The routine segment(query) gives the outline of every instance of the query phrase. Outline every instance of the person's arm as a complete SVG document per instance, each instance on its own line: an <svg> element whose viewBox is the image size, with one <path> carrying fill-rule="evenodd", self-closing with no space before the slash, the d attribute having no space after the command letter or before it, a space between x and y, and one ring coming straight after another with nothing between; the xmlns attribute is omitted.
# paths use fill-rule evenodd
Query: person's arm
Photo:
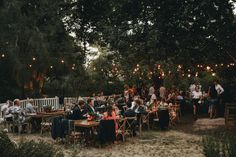
<svg viewBox="0 0 236 157"><path fill-rule="evenodd" d="M218 86L219 90L219 95L221 95L224 91L223 87L219 84Z"/></svg>

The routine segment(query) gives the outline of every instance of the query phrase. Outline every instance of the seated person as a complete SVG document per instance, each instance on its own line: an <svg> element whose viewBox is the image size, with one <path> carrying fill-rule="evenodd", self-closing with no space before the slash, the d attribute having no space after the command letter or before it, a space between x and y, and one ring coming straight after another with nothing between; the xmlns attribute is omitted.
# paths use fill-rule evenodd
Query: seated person
<svg viewBox="0 0 236 157"><path fill-rule="evenodd" d="M34 100L32 99L31 98L27 104L26 103L26 108L25 109L26 113L35 113L36 112L33 106Z"/></svg>
<svg viewBox="0 0 236 157"><path fill-rule="evenodd" d="M131 109L136 113L146 113L145 107L142 105L141 106L141 101L138 99L136 99L136 100L132 102L132 104Z"/></svg>
<svg viewBox="0 0 236 157"><path fill-rule="evenodd" d="M12 111L13 117L13 121L15 121L21 123L25 122L26 118L25 120L25 114L24 110L20 107L20 100L19 99L15 99L14 102L14 106Z"/></svg>
<svg viewBox="0 0 236 157"><path fill-rule="evenodd" d="M80 100L78 104L74 104L76 105L72 108L72 113L73 114L69 115L68 119L75 120L87 119L86 118L86 116L84 114L84 110L83 110L85 103L83 100Z"/></svg>
<svg viewBox="0 0 236 157"><path fill-rule="evenodd" d="M94 106L94 100L90 98L87 100L87 103L84 107L84 113L90 115L95 115L96 113Z"/></svg>
<svg viewBox="0 0 236 157"><path fill-rule="evenodd" d="M8 122L12 122L13 120L13 114L12 114L14 106L13 107L13 102L11 101L9 101L8 105L3 111L4 115L3 113L4 119Z"/></svg>
<svg viewBox="0 0 236 157"><path fill-rule="evenodd" d="M104 112L103 116L103 120L114 120L116 125L116 131L118 128L118 124L116 120L116 116L115 109L113 109L113 108L110 104L107 108L107 110L108 111Z"/></svg>

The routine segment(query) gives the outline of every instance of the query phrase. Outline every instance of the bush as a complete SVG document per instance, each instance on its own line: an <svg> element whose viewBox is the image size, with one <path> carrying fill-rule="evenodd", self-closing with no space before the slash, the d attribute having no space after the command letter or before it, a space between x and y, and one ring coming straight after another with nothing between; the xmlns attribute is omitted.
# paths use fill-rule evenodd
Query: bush
<svg viewBox="0 0 236 157"><path fill-rule="evenodd" d="M0 131L0 156L3 157L7 157L14 156L13 153L16 152L16 146L9 138L6 134L7 133L1 133Z"/></svg>
<svg viewBox="0 0 236 157"><path fill-rule="evenodd" d="M42 141L38 142L32 141L20 142L20 144L18 145L14 144L5 133L1 133L0 131L0 156L3 157L62 157L64 156L62 152L56 149L50 144Z"/></svg>
<svg viewBox="0 0 236 157"><path fill-rule="evenodd" d="M221 141L220 138L213 137L209 136L203 138L203 150L206 157L236 157L236 137L234 136L229 136L224 138L223 137Z"/></svg>

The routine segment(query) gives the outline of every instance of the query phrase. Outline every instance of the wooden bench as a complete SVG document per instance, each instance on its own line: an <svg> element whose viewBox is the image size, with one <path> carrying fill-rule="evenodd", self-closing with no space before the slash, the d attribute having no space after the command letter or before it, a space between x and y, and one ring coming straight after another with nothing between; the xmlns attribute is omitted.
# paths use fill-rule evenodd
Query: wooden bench
<svg viewBox="0 0 236 157"><path fill-rule="evenodd" d="M225 109L225 124L227 129L230 129L228 128L232 127L236 126L236 103L227 103Z"/></svg>

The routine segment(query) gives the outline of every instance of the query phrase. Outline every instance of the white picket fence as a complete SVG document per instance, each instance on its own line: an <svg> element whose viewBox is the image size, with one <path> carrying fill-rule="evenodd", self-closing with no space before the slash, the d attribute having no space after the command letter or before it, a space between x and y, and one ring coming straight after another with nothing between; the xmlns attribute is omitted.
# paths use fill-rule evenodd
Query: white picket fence
<svg viewBox="0 0 236 157"><path fill-rule="evenodd" d="M55 98L45 98L33 99L34 101L33 105L35 106L37 112L41 112L43 111L43 107L46 106L50 106L55 110L64 108L62 107L64 106L60 106L59 102L59 98L57 97L53 97ZM25 99L27 100L21 100L20 103L22 108L25 108L27 103L29 102L29 99Z"/></svg>

